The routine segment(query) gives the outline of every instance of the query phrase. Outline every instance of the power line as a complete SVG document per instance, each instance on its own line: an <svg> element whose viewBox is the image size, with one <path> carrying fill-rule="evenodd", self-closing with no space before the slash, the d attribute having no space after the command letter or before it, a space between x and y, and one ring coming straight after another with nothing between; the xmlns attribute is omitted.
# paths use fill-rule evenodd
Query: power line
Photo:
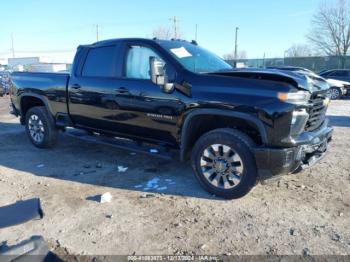
<svg viewBox="0 0 350 262"><path fill-rule="evenodd" d="M83 30L90 30L91 32L91 24L84 24L79 26L73 27L75 26L70 26L69 28L65 28L61 27L62 28L57 30L51 31L34 31L36 30L31 31L25 30L27 31L16 31L15 33L20 36L37 35L41 36L52 35L62 34L73 33L81 32ZM145 25L146 24L151 25L156 23L160 23L164 20L160 19L155 19L151 20L141 20L130 22L124 22L108 23L98 24L99 38L100 39L101 32L100 31L101 27L119 27L134 26L138 26L141 24ZM93 31L96 32L96 24L94 24Z"/></svg>

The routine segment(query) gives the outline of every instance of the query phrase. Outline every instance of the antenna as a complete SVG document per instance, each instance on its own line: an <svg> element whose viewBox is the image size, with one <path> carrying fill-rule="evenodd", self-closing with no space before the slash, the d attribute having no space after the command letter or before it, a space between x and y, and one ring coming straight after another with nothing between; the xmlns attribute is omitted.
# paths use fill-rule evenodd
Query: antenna
<svg viewBox="0 0 350 262"><path fill-rule="evenodd" d="M99 39L99 25L97 24L95 25L94 25L96 29L96 40L98 43Z"/></svg>
<svg viewBox="0 0 350 262"><path fill-rule="evenodd" d="M174 17L170 18L170 21L172 21L174 25L173 24L174 30L174 39L177 39L178 37L178 23L179 21L175 15Z"/></svg>

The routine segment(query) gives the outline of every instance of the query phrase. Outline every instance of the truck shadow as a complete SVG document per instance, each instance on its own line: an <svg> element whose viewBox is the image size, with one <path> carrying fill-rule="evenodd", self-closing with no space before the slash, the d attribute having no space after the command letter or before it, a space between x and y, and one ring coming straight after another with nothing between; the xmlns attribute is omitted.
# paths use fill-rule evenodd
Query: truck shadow
<svg viewBox="0 0 350 262"><path fill-rule="evenodd" d="M350 117L346 116L341 116L329 115L331 116L327 116L330 121L330 125L334 127L350 127Z"/></svg>
<svg viewBox="0 0 350 262"><path fill-rule="evenodd" d="M109 146L91 143L74 138L64 134L60 134L58 143L53 149L40 149L36 148L31 144L24 131L24 127L18 124L4 123L0 123L0 145L3 153L0 156L0 166L32 174L40 178L44 177L93 185L107 187L106 189L101 188L101 193L108 192L108 187L132 191L138 191L144 193L161 193L167 195L173 195L220 200L205 191L204 191L196 180L189 163L181 163L177 159L169 160L160 159L154 156L139 154L124 150L120 150ZM95 188L92 192L83 192L85 199L97 193ZM33 183L37 184L38 180Z"/></svg>

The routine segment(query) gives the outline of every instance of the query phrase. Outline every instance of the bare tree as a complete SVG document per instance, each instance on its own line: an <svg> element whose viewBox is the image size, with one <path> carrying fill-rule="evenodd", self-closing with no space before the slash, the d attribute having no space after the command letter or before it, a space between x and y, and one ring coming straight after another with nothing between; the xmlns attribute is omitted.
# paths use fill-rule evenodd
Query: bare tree
<svg viewBox="0 0 350 262"><path fill-rule="evenodd" d="M244 50L240 50L242 51L238 51L237 55L237 59L240 60L248 59L247 58L247 52ZM235 60L235 56L233 51L232 53L228 53L223 55L223 58L226 60Z"/></svg>
<svg viewBox="0 0 350 262"><path fill-rule="evenodd" d="M162 26L160 26L153 30L152 36L158 39L165 40L169 40L173 38L177 38L179 38L178 39L182 37L182 34L178 26L177 25L176 32L176 37L175 36L175 32L173 28Z"/></svg>
<svg viewBox="0 0 350 262"><path fill-rule="evenodd" d="M172 30L168 27L161 26L153 30L152 36L158 39L165 40L169 40L173 37L172 32Z"/></svg>
<svg viewBox="0 0 350 262"><path fill-rule="evenodd" d="M223 57L224 60L229 60L227 61L231 60L235 60L234 54L232 53L226 53L228 54L224 54Z"/></svg>
<svg viewBox="0 0 350 262"><path fill-rule="evenodd" d="M286 56L289 57L304 57L311 56L312 54L311 50L308 45L302 44L293 44L286 52Z"/></svg>
<svg viewBox="0 0 350 262"><path fill-rule="evenodd" d="M328 0L321 3L319 10L315 14L312 20L312 27L310 33L307 37L312 44L327 55L333 55L341 57L343 68L345 65L345 60L349 50L350 44L350 15L349 0L334 0L330 3Z"/></svg>

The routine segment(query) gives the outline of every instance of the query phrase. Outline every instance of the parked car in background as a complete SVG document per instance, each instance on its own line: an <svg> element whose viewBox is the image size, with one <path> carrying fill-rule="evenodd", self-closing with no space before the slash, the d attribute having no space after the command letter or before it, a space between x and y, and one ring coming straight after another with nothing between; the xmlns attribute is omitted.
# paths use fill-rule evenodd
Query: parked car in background
<svg viewBox="0 0 350 262"><path fill-rule="evenodd" d="M0 97L2 97L6 92L5 88L2 83L2 76L0 71Z"/></svg>
<svg viewBox="0 0 350 262"><path fill-rule="evenodd" d="M348 95L350 94L350 82L343 81L335 79L329 79L325 78L321 75L318 75L312 71L308 69L300 67L286 66L277 66L275 67L268 67L269 69L273 69L285 71L291 71L296 72L307 75L312 78L317 78L320 82L322 78L324 80L322 81L327 81L327 82L330 87L328 93L329 97L333 100L339 99L343 96ZM327 71L323 71L324 73Z"/></svg>
<svg viewBox="0 0 350 262"><path fill-rule="evenodd" d="M338 99L345 95L350 95L350 70L344 69L336 69L332 70L328 70L320 72L320 76L321 76L329 81L330 83L331 88L329 92L331 98L334 99Z"/></svg>
<svg viewBox="0 0 350 262"><path fill-rule="evenodd" d="M5 94L9 94L10 84L10 72L8 71L1 71L0 74L0 88L3 89L3 94L1 90L0 93L1 96Z"/></svg>
<svg viewBox="0 0 350 262"><path fill-rule="evenodd" d="M268 69L272 69L285 71L298 72L298 71L300 72L315 74L314 72L306 68L301 67L289 66L270 66L266 68Z"/></svg>
<svg viewBox="0 0 350 262"><path fill-rule="evenodd" d="M320 72L319 75L323 77L324 78L328 79L332 79L349 82L350 84L350 70L348 69L335 69L331 70L328 70Z"/></svg>
<svg viewBox="0 0 350 262"><path fill-rule="evenodd" d="M332 79L327 79L328 84L329 82L330 88L328 92L329 95L332 100L340 99L342 97L350 94L350 83L348 82Z"/></svg>
<svg viewBox="0 0 350 262"><path fill-rule="evenodd" d="M0 84L0 97L2 97L6 92L3 86Z"/></svg>

